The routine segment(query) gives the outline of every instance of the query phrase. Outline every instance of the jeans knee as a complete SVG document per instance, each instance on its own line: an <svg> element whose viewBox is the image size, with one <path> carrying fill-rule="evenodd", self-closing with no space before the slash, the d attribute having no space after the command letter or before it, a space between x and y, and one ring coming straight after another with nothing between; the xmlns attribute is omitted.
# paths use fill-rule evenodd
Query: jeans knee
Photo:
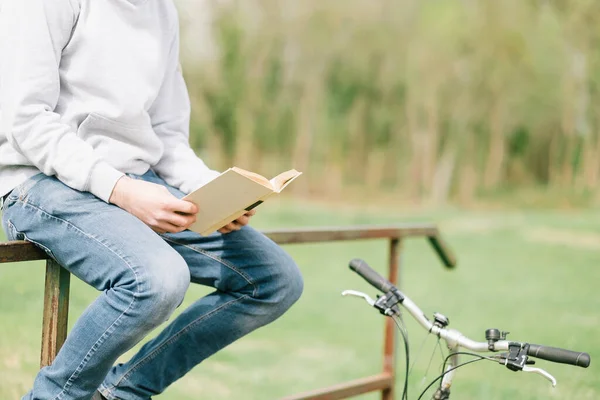
<svg viewBox="0 0 600 400"><path fill-rule="evenodd" d="M273 267L274 271L269 278L269 282L265 284L271 288L265 292L266 300L274 305L276 309L276 314L281 314L287 310L295 303L299 300L303 291L304 283L301 273L297 265L291 257L286 253L281 250L281 254L274 260Z"/></svg>
<svg viewBox="0 0 600 400"><path fill-rule="evenodd" d="M190 283L190 272L185 260L178 254L176 253L160 263L154 264L154 268L149 268L150 273L146 277L142 284L142 288L139 296L142 300L143 312L146 316L148 323L155 325L165 322L175 310L182 302Z"/></svg>
<svg viewBox="0 0 600 400"><path fill-rule="evenodd" d="M294 303L299 300L303 292L304 286L304 282L303 277L296 263L290 258L284 266L281 280L285 282L282 288L283 293L290 303L290 307Z"/></svg>

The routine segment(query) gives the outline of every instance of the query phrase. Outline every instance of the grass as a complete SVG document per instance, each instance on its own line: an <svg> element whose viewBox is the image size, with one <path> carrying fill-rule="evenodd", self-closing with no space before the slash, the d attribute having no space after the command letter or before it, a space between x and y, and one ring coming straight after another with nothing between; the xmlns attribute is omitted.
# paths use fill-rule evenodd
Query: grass
<svg viewBox="0 0 600 400"><path fill-rule="evenodd" d="M485 362L459 370L453 386L454 397L464 399L532 399L545 398L568 399L600 399L600 343L598 339L600 297L596 289L600 276L600 215L594 211L464 211L452 209L433 212L408 213L361 208L339 208L274 201L256 217L255 226L262 228L423 221L436 221L460 259L455 271L444 270L424 240L412 239L405 243L402 259L402 289L429 315L438 310L448 316L452 327L477 340L483 340L485 329L494 327L510 331L510 338L589 352L593 360L590 368L584 369L541 361L536 365L546 369L559 380L556 389L538 375L516 374L500 366ZM306 288L303 297L282 319L246 337L199 366L156 399L165 400L227 399L268 400L376 373L381 369L383 318L358 300L341 298L340 291L350 288L376 293L345 267L351 257L363 257L379 270L384 272L386 245L382 240L326 244L287 246L305 274ZM17 399L30 387L36 372L39 355L43 270L41 263L0 265L0 315L3 328L0 337L0 399ZM441 358L436 354L427 373L431 352L436 351L436 341L407 318L412 354L414 359L425 341L411 376L409 397L413 399L438 372ZM72 323L97 294L75 278L72 285L70 316ZM183 307L207 291L203 288L192 288ZM379 399L378 395L370 394L359 399ZM398 373L398 384L402 383L402 369ZM401 367L404 359L400 351L398 360Z"/></svg>

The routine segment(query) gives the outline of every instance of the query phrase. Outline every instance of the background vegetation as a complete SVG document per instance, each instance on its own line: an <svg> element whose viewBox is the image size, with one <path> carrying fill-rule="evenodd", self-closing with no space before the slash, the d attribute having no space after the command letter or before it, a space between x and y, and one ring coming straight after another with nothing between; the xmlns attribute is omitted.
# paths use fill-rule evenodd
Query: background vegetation
<svg viewBox="0 0 600 400"><path fill-rule="evenodd" d="M183 62L194 103L193 142L216 167L225 168L233 164L271 174L290 166L311 174L295 187L297 193L340 197L353 188L437 204L452 201L469 204L475 198L534 187L559 199L576 197L585 202L594 201L600 170L600 32L595 21L600 12L600 3L593 0L450 0L446 1L396 0L251 0L219 2L214 11L213 38L217 52L199 62ZM189 53L206 38L194 37L194 14L189 12L182 21L191 28L186 47Z"/></svg>

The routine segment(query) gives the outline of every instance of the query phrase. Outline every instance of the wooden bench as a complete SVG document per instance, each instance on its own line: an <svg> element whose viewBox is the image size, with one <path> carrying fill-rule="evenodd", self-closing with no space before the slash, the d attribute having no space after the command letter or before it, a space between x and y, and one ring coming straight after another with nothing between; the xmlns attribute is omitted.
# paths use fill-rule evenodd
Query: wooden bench
<svg viewBox="0 0 600 400"><path fill-rule="evenodd" d="M437 228L433 225L423 224L409 224L388 226L363 226L340 228L327 228L265 231L266 235L279 244L293 244L370 239L383 239L389 241L389 280L397 285L399 277L399 258L403 238L422 237L427 238L445 266L451 268L455 266L457 260L441 238ZM50 365L66 339L68 317L70 282L70 273L48 257L46 253L30 243L23 242L0 243L0 263L46 260L46 271L44 297L41 357L41 366ZM328 400L342 399L368 392L381 391L383 400L393 400L394 396L396 356L396 329L391 319L385 319L384 360L383 371L378 374L325 388L286 397L284 400L301 400L305 399Z"/></svg>

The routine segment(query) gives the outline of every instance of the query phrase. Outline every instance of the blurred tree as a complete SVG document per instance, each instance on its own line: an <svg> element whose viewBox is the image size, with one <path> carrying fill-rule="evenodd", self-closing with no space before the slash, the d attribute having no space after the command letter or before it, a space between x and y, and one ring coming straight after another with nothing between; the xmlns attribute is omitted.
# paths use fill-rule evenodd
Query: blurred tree
<svg viewBox="0 0 600 400"><path fill-rule="evenodd" d="M559 186L566 190L594 190L600 177L600 142L598 132L600 96L600 34L594 19L600 12L600 2L592 0L505 0L501 2L471 0L427 1L307 0L249 0L214 3L213 33L218 54L202 61L186 75L194 103L193 143L210 147L208 157L217 161L222 169L236 163L269 174L292 166L310 173L312 178L297 190L339 196L353 186L368 188L368 192L390 191L416 199L440 203L455 199L467 203L480 193L530 185Z"/></svg>

